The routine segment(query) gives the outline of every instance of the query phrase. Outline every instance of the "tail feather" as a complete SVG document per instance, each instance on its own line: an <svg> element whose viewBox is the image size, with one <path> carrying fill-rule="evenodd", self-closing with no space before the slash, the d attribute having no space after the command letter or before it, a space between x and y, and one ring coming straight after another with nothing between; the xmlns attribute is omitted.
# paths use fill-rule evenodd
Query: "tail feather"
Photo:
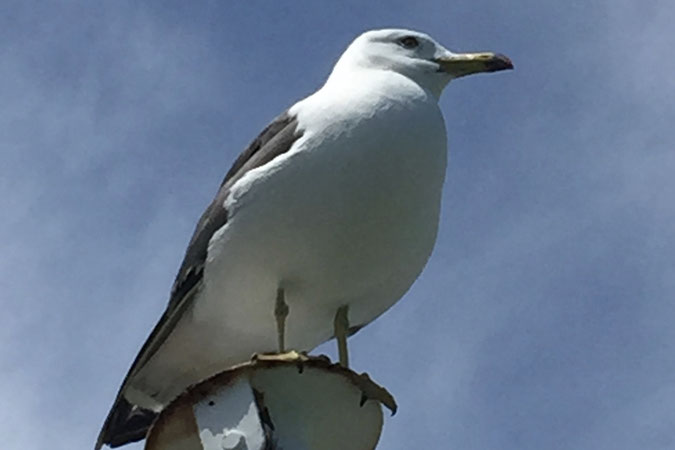
<svg viewBox="0 0 675 450"><path fill-rule="evenodd" d="M116 401L106 419L97 439L95 450L100 450L105 443L112 448L117 447L144 439L149 429L158 414L151 410L141 408L130 403L121 394Z"/></svg>

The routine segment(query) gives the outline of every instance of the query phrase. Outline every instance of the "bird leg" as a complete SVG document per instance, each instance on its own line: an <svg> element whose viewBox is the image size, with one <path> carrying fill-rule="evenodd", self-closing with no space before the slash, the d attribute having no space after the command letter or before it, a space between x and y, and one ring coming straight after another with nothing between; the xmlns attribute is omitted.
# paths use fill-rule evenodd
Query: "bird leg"
<svg viewBox="0 0 675 450"><path fill-rule="evenodd" d="M349 368L349 362L347 342L347 338L349 327L348 311L349 307L348 305L343 305L337 311L334 320L334 333L337 341L340 365L346 368Z"/></svg>
<svg viewBox="0 0 675 450"><path fill-rule="evenodd" d="M275 315L277 327L278 343L278 349L279 353L285 353L285 320L289 313L289 308L285 301L285 294L283 288L278 288L277 293L275 308Z"/></svg>

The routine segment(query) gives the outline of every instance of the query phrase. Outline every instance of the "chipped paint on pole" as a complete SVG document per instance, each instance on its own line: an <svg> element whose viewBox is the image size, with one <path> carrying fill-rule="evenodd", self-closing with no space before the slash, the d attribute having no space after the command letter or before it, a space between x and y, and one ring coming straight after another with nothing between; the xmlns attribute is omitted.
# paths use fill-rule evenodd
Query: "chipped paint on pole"
<svg viewBox="0 0 675 450"><path fill-rule="evenodd" d="M396 409L394 399L387 391L370 380L366 374L360 375L331 362L325 357L309 357L292 352L280 355L258 356L250 362L234 367L190 388L164 409L149 432L146 443L146 450L267 450L277 448L288 450L371 450L376 447L382 428L383 418L381 404L385 405L394 413Z"/></svg>

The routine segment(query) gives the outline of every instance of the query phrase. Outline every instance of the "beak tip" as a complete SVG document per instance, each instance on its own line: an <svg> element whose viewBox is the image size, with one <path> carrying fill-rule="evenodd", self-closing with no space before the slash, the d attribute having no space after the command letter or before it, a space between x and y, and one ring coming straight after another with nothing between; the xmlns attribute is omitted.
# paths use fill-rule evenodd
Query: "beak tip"
<svg viewBox="0 0 675 450"><path fill-rule="evenodd" d="M489 62L487 67L488 71L492 72L504 70L511 70L515 68L511 60L506 56L499 53L494 55L494 58Z"/></svg>

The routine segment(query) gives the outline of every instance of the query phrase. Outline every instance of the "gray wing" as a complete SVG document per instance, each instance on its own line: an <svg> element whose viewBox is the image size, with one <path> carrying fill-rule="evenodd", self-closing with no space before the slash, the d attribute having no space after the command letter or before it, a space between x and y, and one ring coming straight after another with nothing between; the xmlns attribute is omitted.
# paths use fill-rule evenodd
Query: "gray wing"
<svg viewBox="0 0 675 450"><path fill-rule="evenodd" d="M301 134L297 129L297 119L286 112L273 120L247 148L241 153L227 173L214 199L202 215L187 248L184 258L173 285L168 306L138 354L126 376L100 432L95 449L100 449L103 444L116 447L143 439L157 414L152 411L130 404L123 395L129 379L142 368L161 346L193 299L201 284L204 266L209 242L214 233L227 223L228 213L223 204L233 184L247 172L270 161L276 157L288 151Z"/></svg>

